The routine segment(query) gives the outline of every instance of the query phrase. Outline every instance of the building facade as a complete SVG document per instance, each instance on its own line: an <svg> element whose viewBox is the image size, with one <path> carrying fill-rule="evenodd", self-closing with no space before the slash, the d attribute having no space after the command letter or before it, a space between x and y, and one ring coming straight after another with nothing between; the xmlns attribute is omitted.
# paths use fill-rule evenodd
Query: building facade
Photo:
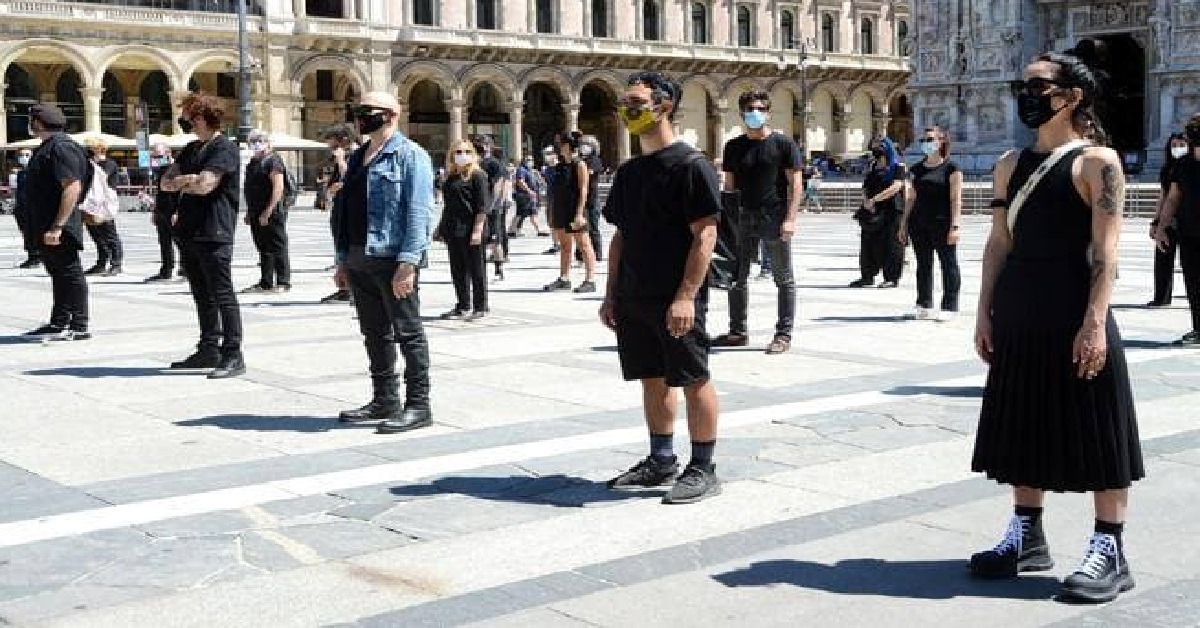
<svg viewBox="0 0 1200 628"><path fill-rule="evenodd" d="M249 43L253 61L252 96L256 127L313 139L321 128L343 119L346 104L368 90L393 91L403 105L402 127L438 158L452 139L474 132L495 135L510 154L540 150L558 132L572 128L599 136L607 163L614 164L637 150L616 119L616 102L630 71L661 70L680 80L685 89L677 121L682 136L715 157L725 140L740 133L737 94L754 87L772 94L775 127L801 140L811 154L859 155L871 136L887 132L905 143L911 138L911 111L906 90L909 17L903 2L868 0L250 0ZM36 99L60 103L75 129L133 136L139 102L145 102L151 132L177 133L174 109L189 89L201 89L227 99L231 120L236 112L237 24L233 0L112 0L103 3L54 0L0 0L0 70L5 74L3 144L27 137L24 111Z"/></svg>
<svg viewBox="0 0 1200 628"><path fill-rule="evenodd" d="M1122 153L1131 170L1152 170L1162 159L1162 148L1171 132L1180 130L1187 117L1200 111L1200 0L913 0L915 22L912 89L917 125L940 124L951 130L964 165L977 170L988 169L1005 150L1029 142L1032 136L1018 121L1008 82L1020 78L1025 65L1040 52L1079 49L1108 77L1098 111L1115 149Z"/></svg>

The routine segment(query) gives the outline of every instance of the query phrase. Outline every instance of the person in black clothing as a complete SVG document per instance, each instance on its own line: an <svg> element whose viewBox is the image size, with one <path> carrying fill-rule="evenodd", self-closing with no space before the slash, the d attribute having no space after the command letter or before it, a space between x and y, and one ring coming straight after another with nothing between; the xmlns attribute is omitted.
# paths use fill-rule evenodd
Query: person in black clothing
<svg viewBox="0 0 1200 628"><path fill-rule="evenodd" d="M485 230L485 241L488 246L495 269L495 274L498 279L503 279L503 266L507 259L509 246L506 216L503 205L505 198L503 191L507 175L506 169L502 161L502 151L494 145L493 139L486 135L476 135L471 140L475 153L480 156L479 167L486 173L488 180L490 204L488 211L488 220Z"/></svg>
<svg viewBox="0 0 1200 628"><path fill-rule="evenodd" d="M599 312L602 322L616 333L623 378L641 382L651 453L627 471L607 482L610 488L658 487L673 483L662 501L669 504L694 503L722 492L712 459L716 443L719 401L708 365L709 340L705 327L707 304L707 276L722 210L717 172L703 154L676 137L671 124L682 91L679 85L658 72L642 72L631 77L619 106L619 115L631 134L638 137L642 155L626 162L617 171L602 215L617 228L610 244L606 296ZM692 459L681 473L673 447L677 400L674 388L684 388Z"/></svg>
<svg viewBox="0 0 1200 628"><path fill-rule="evenodd" d="M53 288L53 303L48 324L31 331L25 335L61 340L83 340L90 339L88 289L79 255L83 247L83 224L78 205L84 199L93 179L93 168L82 148L63 132L67 119L58 107L48 104L35 104L29 110L30 131L43 141L32 154L25 182L25 200L28 205L27 228L31 233L41 234L41 256L46 272L50 275Z"/></svg>
<svg viewBox="0 0 1200 628"><path fill-rule="evenodd" d="M1177 344L1189 346L1200 346L1200 113L1190 119L1184 131L1190 146L1190 153L1179 160L1172 172L1171 186L1161 210L1155 236L1159 250L1165 253L1172 239L1168 230L1171 225L1177 225L1177 240L1186 293L1190 308L1192 329L1178 340Z"/></svg>
<svg viewBox="0 0 1200 628"><path fill-rule="evenodd" d="M198 139L188 144L159 184L166 192L179 192L175 230L182 245L182 259L195 304L200 328L200 339L195 353L183 360L170 364L175 369L212 369L207 377L217 379L238 376L246 372L242 351L243 331L239 305L232 280L231 264L240 188L239 151L236 144L219 131L225 113L216 99L204 94L192 94L183 99L180 126L186 132L194 132Z"/></svg>
<svg viewBox="0 0 1200 628"><path fill-rule="evenodd" d="M596 187L591 185L590 169L578 153L580 148L582 135L577 131L558 137L560 161L556 168L553 182L554 190L552 195L553 203L550 220L559 248L560 273L556 280L544 286L545 292L571 290L570 271L572 260L573 247L578 246L583 253L585 280L574 289L574 293L590 293L596 290L594 279L596 259L587 231L588 221L586 210L588 203L595 203Z"/></svg>
<svg viewBox="0 0 1200 628"><path fill-rule="evenodd" d="M911 238L917 262L917 300L915 318L919 320L935 319L943 322L951 320L958 311L961 276L956 253L956 246L960 238L963 174L956 163L949 159L949 137L941 127L930 127L918 142L926 159L912 167L912 178L906 198L905 208L898 231L898 238L903 247ZM943 292L940 310L935 316L933 310L933 259L935 252L940 263L943 283Z"/></svg>
<svg viewBox="0 0 1200 628"><path fill-rule="evenodd" d="M178 194L165 191L161 186L161 180L169 170L173 162L170 150L166 145L159 144L154 147L151 162L153 181L157 187L151 219L156 231L160 252L160 268L158 273L147 278L147 282L171 281L176 264L176 249L179 245L173 233L173 223L175 219L175 207ZM181 277L183 271L180 264Z"/></svg>
<svg viewBox="0 0 1200 628"><path fill-rule="evenodd" d="M1014 508L1002 540L994 547L971 556L970 573L983 578L1013 578L1022 572L1050 570L1054 563L1041 523L1046 492L1092 492L1096 523L1082 562L1062 584L1060 600L1108 602L1134 586L1122 539L1130 486L1145 474L1129 374L1120 333L1110 308L1125 199L1125 183L1119 153L1103 146L1105 136L1093 107L1099 92L1096 76L1073 54L1042 54L1025 69L1023 80L1013 82L1019 120L1037 133L1034 145L1022 151L1008 151L994 169L993 223L985 249L975 336L976 353L989 365L971 468L1012 489Z"/></svg>
<svg viewBox="0 0 1200 628"><path fill-rule="evenodd" d="M441 316L448 320L476 320L484 317L488 312L487 278L485 273L484 232L491 203L487 175L478 165L478 156L470 142L460 141L452 145L446 159L446 179L442 188L444 205L440 221L435 233L447 246L451 273L457 300L454 308Z"/></svg>
<svg viewBox="0 0 1200 628"><path fill-rule="evenodd" d="M1147 303L1147 307L1160 307L1169 306L1173 300L1175 261L1178 248L1177 218L1164 228L1169 239L1161 249L1156 242L1154 269L1154 295L1151 301ZM1165 150L1165 162L1159 173L1160 197L1155 218L1151 221L1150 236L1154 240L1157 228L1161 223L1161 219L1166 199L1169 194L1174 171L1180 162L1191 153L1186 135L1174 132L1169 138Z"/></svg>
<svg viewBox="0 0 1200 628"><path fill-rule="evenodd" d="M123 245L116 226L115 215L112 220L107 220L99 224L87 224L86 228L97 248L97 260L91 268L85 271L85 275L116 276L122 272L123 260ZM100 166L107 176L107 185L114 190L118 190L118 165L107 157L107 145L97 140L88 142L86 151L88 158Z"/></svg>
<svg viewBox="0 0 1200 628"><path fill-rule="evenodd" d="M863 205L856 214L861 227L860 262L861 278L850 283L850 287L861 288L875 285L875 277L882 269L884 281L879 288L896 288L901 278L904 259L904 249L898 238L905 174L892 143L887 137L872 141L870 149L874 162L863 183Z"/></svg>
<svg viewBox="0 0 1200 628"><path fill-rule="evenodd" d="M347 157L357 149L357 130L350 124L340 124L329 128L325 133L324 138L330 151L330 157L325 184L325 191L330 212L331 228L337 219L335 215L338 206L332 201L343 184L347 166ZM320 302L324 304L351 301L350 289L340 288L333 293L322 298Z"/></svg>
<svg viewBox="0 0 1200 628"><path fill-rule="evenodd" d="M256 130L248 139L253 155L246 166L244 188L247 210L244 220L251 230L252 238L259 252L260 282L241 291L245 293L278 293L290 291L291 287L290 255L288 247L287 221L289 208L285 204L286 182L286 166L279 155L273 152L268 135Z"/></svg>
<svg viewBox="0 0 1200 628"><path fill-rule="evenodd" d="M588 167L589 175L589 185L587 210L588 234L597 263L604 261L604 246L600 223L601 217L601 209L599 203L599 188L600 178L604 170L604 166L600 156L601 147L597 138L592 135L582 135L579 151L580 157ZM577 249L575 253L576 262L584 262L582 251Z"/></svg>
<svg viewBox="0 0 1200 628"><path fill-rule="evenodd" d="M714 339L714 346L728 347L745 346L749 343L748 329L749 281L750 266L762 243L764 272L770 268L777 288L777 319L774 336L766 351L770 356L790 351L796 308L796 291L793 273L791 240L796 230L796 218L803 200L802 155L796 143L786 135L769 128L770 100L766 92L748 91L739 96L739 108L747 128L746 133L728 141L723 149L721 167L725 173L725 191L737 191L741 207L735 255L737 260L729 292L730 332Z"/></svg>
<svg viewBox="0 0 1200 628"><path fill-rule="evenodd" d="M33 231L29 226L29 207L27 199L26 185L29 165L32 157L32 151L28 149L22 149L18 152L17 159L19 167L12 178L12 192L14 200L14 215L18 228L22 235L24 249L27 255L26 260L19 264L17 268L26 269L36 268L42 264L39 251L40 247L41 234Z"/></svg>

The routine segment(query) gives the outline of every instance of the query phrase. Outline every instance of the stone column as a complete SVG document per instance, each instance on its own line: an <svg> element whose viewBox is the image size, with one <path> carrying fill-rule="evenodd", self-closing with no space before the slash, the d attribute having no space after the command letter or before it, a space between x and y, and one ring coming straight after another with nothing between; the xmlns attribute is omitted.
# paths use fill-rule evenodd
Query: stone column
<svg viewBox="0 0 1200 628"><path fill-rule="evenodd" d="M515 100L511 102L509 112L511 134L509 152L510 157L513 161L520 162L524 156L523 141L523 101Z"/></svg>
<svg viewBox="0 0 1200 628"><path fill-rule="evenodd" d="M622 163L631 158L632 154L632 149L631 145L632 141L631 135L619 119L616 120L617 128L617 144L618 160ZM615 113L613 117L618 117Z"/></svg>
<svg viewBox="0 0 1200 628"><path fill-rule="evenodd" d="M567 116L567 132L579 130L579 116L581 108L581 104L576 102L572 102L564 104L564 111Z"/></svg>
<svg viewBox="0 0 1200 628"><path fill-rule="evenodd" d="M137 122L137 108L141 98L134 96L128 96L126 99L126 113L125 117L126 123L126 132L135 134L139 129Z"/></svg>
<svg viewBox="0 0 1200 628"><path fill-rule="evenodd" d="M0 112L6 112L5 93L6 95L7 84L0 84ZM0 124L0 146L6 145L8 143L7 132L7 124ZM7 115L5 116L5 121L7 122Z"/></svg>
<svg viewBox="0 0 1200 628"><path fill-rule="evenodd" d="M449 141L453 142L464 138L465 101L456 99L446 101L450 117L450 136Z"/></svg>
<svg viewBox="0 0 1200 628"><path fill-rule="evenodd" d="M79 89L83 97L85 131L98 133L101 132L101 118L100 113L103 88L97 87L87 87Z"/></svg>
<svg viewBox="0 0 1200 628"><path fill-rule="evenodd" d="M306 16L306 0L292 0L293 8L293 13L294 17L298 18L302 18Z"/></svg>
<svg viewBox="0 0 1200 628"><path fill-rule="evenodd" d="M172 90L169 95L172 108L171 125L172 123L172 134L182 134L183 132L179 125L178 120L180 116L180 109L182 101L192 92L186 90Z"/></svg>
<svg viewBox="0 0 1200 628"><path fill-rule="evenodd" d="M407 136L409 133L409 115L410 113L407 101L399 101L399 108L397 114L397 119L398 129Z"/></svg>

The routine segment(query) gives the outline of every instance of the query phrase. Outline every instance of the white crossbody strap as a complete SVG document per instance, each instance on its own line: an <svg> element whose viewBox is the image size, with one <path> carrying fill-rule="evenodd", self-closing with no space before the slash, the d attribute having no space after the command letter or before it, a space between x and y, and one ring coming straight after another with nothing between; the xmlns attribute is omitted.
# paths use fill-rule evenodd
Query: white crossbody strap
<svg viewBox="0 0 1200 628"><path fill-rule="evenodd" d="M1041 165L1035 170L1010 201L1008 208L1007 221L1010 234L1014 231L1020 209L1030 195L1045 175L1069 153L1081 147L1089 146L1091 142L1084 140L1074 140L1055 149Z"/></svg>

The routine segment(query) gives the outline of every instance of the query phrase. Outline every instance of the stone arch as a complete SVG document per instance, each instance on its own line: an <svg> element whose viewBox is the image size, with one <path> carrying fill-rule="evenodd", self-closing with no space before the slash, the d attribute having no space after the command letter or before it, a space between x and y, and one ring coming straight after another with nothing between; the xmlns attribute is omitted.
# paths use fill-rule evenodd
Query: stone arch
<svg viewBox="0 0 1200 628"><path fill-rule="evenodd" d="M799 101L802 95L798 79L790 77L786 78L781 78L771 82L767 86L765 91L772 94L779 90L785 91L789 93L794 100ZM811 96L812 89L810 85L809 90Z"/></svg>
<svg viewBox="0 0 1200 628"><path fill-rule="evenodd" d="M394 70L392 76L393 83L397 88L401 101L407 101L412 89L423 80L429 80L439 85L444 93L449 96L456 84L456 79L453 69L447 65L438 61L422 59L413 61L397 66Z"/></svg>
<svg viewBox="0 0 1200 628"><path fill-rule="evenodd" d="M519 88L522 94L530 87L537 83L544 83L557 91L564 102L578 102L575 92L572 86L572 81L569 75L560 69L547 66L540 66L527 71L520 77Z"/></svg>
<svg viewBox="0 0 1200 628"><path fill-rule="evenodd" d="M225 62L232 71L237 69L239 62L237 53L232 51L214 49L193 56L181 67L179 89L185 89L190 80L196 72L201 71L201 67L216 62Z"/></svg>
<svg viewBox="0 0 1200 628"><path fill-rule="evenodd" d="M168 79L171 89L179 89L183 82L181 70L176 61L161 50L144 45L132 44L107 49L102 61L98 63L96 70L96 76L101 77L120 60L128 57L148 59L158 65L157 69L162 70Z"/></svg>
<svg viewBox="0 0 1200 628"><path fill-rule="evenodd" d="M332 54L316 54L308 57L295 65L291 75L292 86L294 95L301 96L302 82L307 75L318 70L333 70L346 75L350 78L357 93L361 95L369 91L368 86L370 84L366 76L358 66L344 56Z"/></svg>
<svg viewBox="0 0 1200 628"><path fill-rule="evenodd" d="M823 89L838 100L845 101L849 99L850 95L850 90L844 82L834 79L826 79L808 83L808 87L810 98L819 89Z"/></svg>
<svg viewBox="0 0 1200 628"><path fill-rule="evenodd" d="M698 85L703 88L711 99L717 101L723 98L723 90L721 84L710 75L702 74L692 74L678 79L681 89L686 87L691 84Z"/></svg>
<svg viewBox="0 0 1200 628"><path fill-rule="evenodd" d="M752 79L741 77L733 77L723 83L721 93L731 108L735 108L738 98L742 92L747 90L766 91L761 83Z"/></svg>
<svg viewBox="0 0 1200 628"><path fill-rule="evenodd" d="M605 69L593 69L577 77L573 83L575 92L581 92L584 87L590 84L595 83L600 84L614 96L619 98L625 86L625 82L613 71Z"/></svg>
<svg viewBox="0 0 1200 628"><path fill-rule="evenodd" d="M476 83L483 81L495 84L504 93L517 94L517 82L512 73L502 66L492 63L485 63L470 66L458 74L457 87L461 89L461 96L465 99Z"/></svg>
<svg viewBox="0 0 1200 628"><path fill-rule="evenodd" d="M84 49L69 43L52 39L36 38L24 40L4 51L0 56L0 74L7 70L8 66L28 52L39 50L51 50L67 60L79 75L84 86L98 86L97 74Z"/></svg>
<svg viewBox="0 0 1200 628"><path fill-rule="evenodd" d="M851 85L848 91L848 98L852 100L857 97L860 92L866 93L871 100L873 105L877 111L882 112L885 110L887 102L885 90L875 84L867 82Z"/></svg>

